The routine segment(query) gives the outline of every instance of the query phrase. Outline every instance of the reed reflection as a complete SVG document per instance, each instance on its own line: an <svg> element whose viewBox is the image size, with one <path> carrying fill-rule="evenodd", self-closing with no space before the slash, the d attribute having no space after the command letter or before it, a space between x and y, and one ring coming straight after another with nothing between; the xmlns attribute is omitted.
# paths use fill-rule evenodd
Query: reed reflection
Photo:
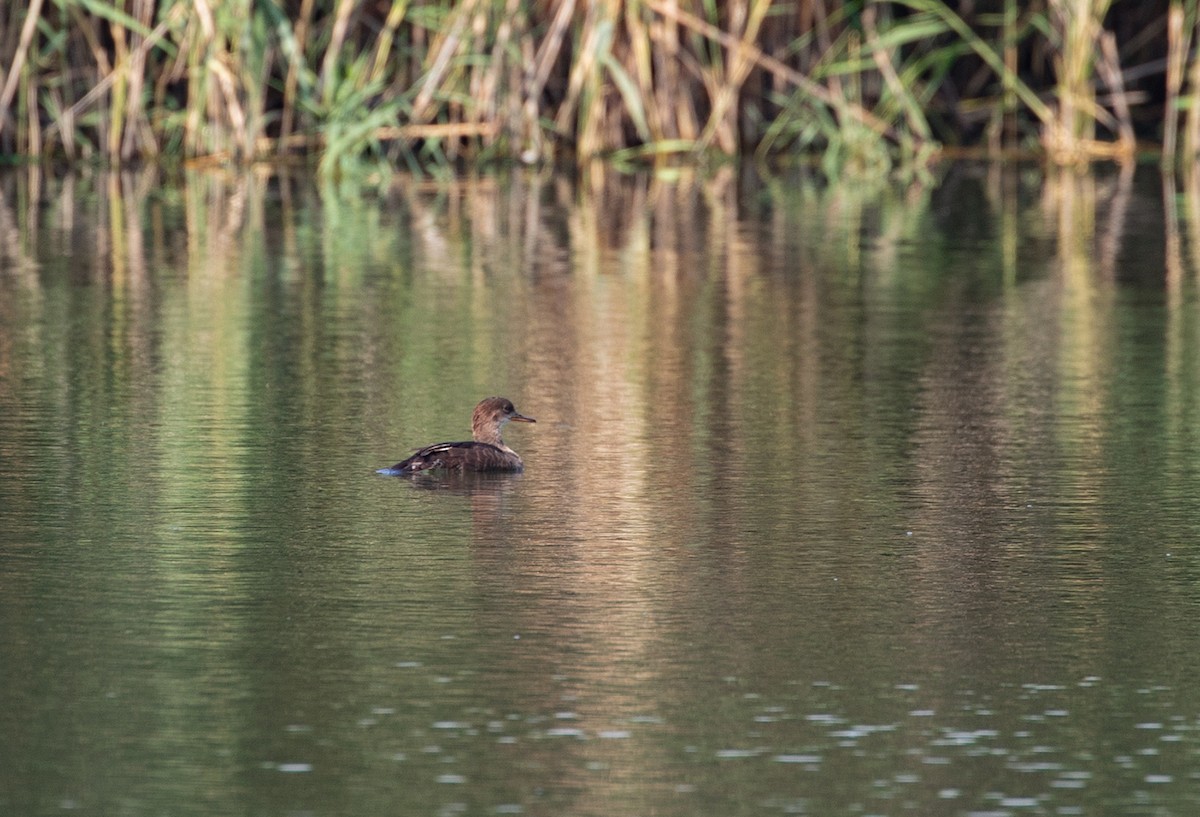
<svg viewBox="0 0 1200 817"><path fill-rule="evenodd" d="M83 666L100 678L153 666L147 687L166 713L189 711L184 672L166 659L203 643L223 738L255 748L230 763L285 762L296 745L336 767L342 748L376 773L398 754L429 779L421 792L435 806L440 759L420 756L433 724L463 723L461 756L481 780L494 757L531 787L553 779L556 800L595 813L624 796L630 811L671 811L681 791L706 786L704 761L775 738L837 746L803 717L821 702L813 682L844 681L845 707L877 715L900 677L919 677L930 700L949 703L964 686L1026 682L1030 666L1065 677L1136 654L1148 676L1171 670L1157 623L1187 609L1183 581L1159 610L1120 604L1123 586L1152 597L1155 579L1182 580L1186 569L1141 558L1160 543L1187 543L1194 488L1196 381L1193 187L1148 186L1144 176L1040 176L988 167L957 170L939 189L865 184L828 187L803 175L763 183L749 174L593 177L583 189L566 179L522 173L443 184L400 178L386 190L322 187L297 177L185 174L177 187L152 174L36 181L28 173L0 178L0 229L17 232L0 276L0 496L32 556L11 562L23 588L52 588L63 564L81 587L74 600L9 595L35 612L0 617L4 642L25 644L44 603L60 611L65 626L114 599L126 599L83 645L63 636L46 667ZM371 473L402 444L455 432L465 405L506 393L539 424L511 441L527 464L521 476L384 480ZM782 726L745 725L746 694L773 696ZM1165 280L1131 259L1154 258L1167 231ZM68 694L86 676L42 679ZM483 745L479 723L516 742ZM1161 200L1189 209L1158 223ZM69 255L47 252L66 235ZM79 549L79 530L101 545Z"/></svg>

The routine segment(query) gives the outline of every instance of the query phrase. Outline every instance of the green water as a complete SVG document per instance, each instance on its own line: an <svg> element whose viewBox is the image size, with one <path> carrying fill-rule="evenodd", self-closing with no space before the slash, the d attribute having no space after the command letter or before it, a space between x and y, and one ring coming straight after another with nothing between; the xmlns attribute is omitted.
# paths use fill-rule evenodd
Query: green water
<svg viewBox="0 0 1200 817"><path fill-rule="evenodd" d="M0 176L0 814L241 815L1194 815L1200 808L1200 300L1193 198L1148 173L1078 175L966 166L926 189L721 176L714 180L609 178L592 190L553 176L439 183L400 179L387 192L319 189L306 179ZM475 401L501 393L539 422L505 429L527 470L500 477L399 479L374 474L425 443L465 438Z"/></svg>

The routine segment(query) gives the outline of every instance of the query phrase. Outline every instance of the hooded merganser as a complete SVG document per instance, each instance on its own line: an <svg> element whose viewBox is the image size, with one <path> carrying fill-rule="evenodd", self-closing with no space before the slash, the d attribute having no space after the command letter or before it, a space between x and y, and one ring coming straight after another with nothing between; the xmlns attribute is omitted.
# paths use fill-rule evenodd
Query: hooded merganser
<svg viewBox="0 0 1200 817"><path fill-rule="evenodd" d="M510 400L502 397L490 397L482 401L475 407L472 417L472 441L440 443L421 448L405 460L389 468L379 469L377 473L388 475L405 475L433 469L463 471L521 471L524 466L520 456L502 441L501 432L503 425L510 421L534 423L534 419L519 414Z"/></svg>

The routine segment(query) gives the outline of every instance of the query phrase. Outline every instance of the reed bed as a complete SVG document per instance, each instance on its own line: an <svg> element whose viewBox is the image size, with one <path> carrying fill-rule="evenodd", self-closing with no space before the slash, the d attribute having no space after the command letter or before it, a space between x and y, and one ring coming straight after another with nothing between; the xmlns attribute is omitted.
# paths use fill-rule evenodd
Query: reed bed
<svg viewBox="0 0 1200 817"><path fill-rule="evenodd" d="M941 0L797 0L149 0L10 0L0 11L0 151L11 156L124 163L160 159L224 163L316 158L325 173L343 173L366 164L427 169L501 161L584 164L599 158L622 164L751 155L763 161L816 155L832 170L885 171L918 167L949 149L969 149L986 155L1037 154L1061 164L1133 157L1141 145L1161 149L1165 164L1192 163L1200 150L1200 61L1196 57L1197 0L1064 0L945 2Z"/></svg>

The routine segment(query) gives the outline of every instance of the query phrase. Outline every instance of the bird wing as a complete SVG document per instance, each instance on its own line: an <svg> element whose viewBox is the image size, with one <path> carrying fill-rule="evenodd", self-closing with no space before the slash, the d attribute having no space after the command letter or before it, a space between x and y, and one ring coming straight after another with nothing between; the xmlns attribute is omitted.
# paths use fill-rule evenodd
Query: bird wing
<svg viewBox="0 0 1200 817"><path fill-rule="evenodd" d="M408 458L387 470L394 473L410 473L439 468L462 469L470 449L488 449L500 452L494 445L472 441L462 441L433 444L420 449Z"/></svg>

